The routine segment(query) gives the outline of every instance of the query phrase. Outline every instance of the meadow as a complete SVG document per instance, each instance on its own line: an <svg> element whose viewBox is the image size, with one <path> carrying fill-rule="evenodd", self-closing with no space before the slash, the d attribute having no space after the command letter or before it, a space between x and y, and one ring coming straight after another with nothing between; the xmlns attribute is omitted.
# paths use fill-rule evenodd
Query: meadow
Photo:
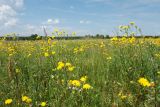
<svg viewBox="0 0 160 107"><path fill-rule="evenodd" d="M137 29L133 22L129 26L120 26L120 32L124 34L122 38L114 37L110 39L94 39L72 40L55 40L49 37L45 40L27 41L6 41L5 37L0 42L0 107L77 107L147 107L160 107L160 43L160 39L145 38L139 39L136 38L131 30L133 28ZM135 33L139 31L136 30Z"/></svg>

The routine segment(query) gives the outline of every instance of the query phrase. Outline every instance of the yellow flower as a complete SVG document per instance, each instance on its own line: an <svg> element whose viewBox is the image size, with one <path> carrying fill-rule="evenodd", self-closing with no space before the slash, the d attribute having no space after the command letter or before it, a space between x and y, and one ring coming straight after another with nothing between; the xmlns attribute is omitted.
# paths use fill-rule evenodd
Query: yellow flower
<svg viewBox="0 0 160 107"><path fill-rule="evenodd" d="M110 40L113 41L118 41L118 38L116 37L114 37Z"/></svg>
<svg viewBox="0 0 160 107"><path fill-rule="evenodd" d="M79 48L80 53L81 52L85 50L81 47L82 48Z"/></svg>
<svg viewBox="0 0 160 107"><path fill-rule="evenodd" d="M62 68L66 65L62 62L58 62L57 70L59 70L64 69Z"/></svg>
<svg viewBox="0 0 160 107"><path fill-rule="evenodd" d="M57 52L54 51L52 51L52 55L53 55Z"/></svg>
<svg viewBox="0 0 160 107"><path fill-rule="evenodd" d="M67 67L72 66L70 62L69 64L67 61L66 65Z"/></svg>
<svg viewBox="0 0 160 107"><path fill-rule="evenodd" d="M28 98L26 101L26 103L31 103L32 101L32 99Z"/></svg>
<svg viewBox="0 0 160 107"><path fill-rule="evenodd" d="M73 86L79 87L81 84L79 80L74 80L70 81Z"/></svg>
<svg viewBox="0 0 160 107"><path fill-rule="evenodd" d="M26 96L22 96L22 100L23 102L27 101L28 97Z"/></svg>
<svg viewBox="0 0 160 107"><path fill-rule="evenodd" d="M41 102L40 106L41 104L41 107L45 107L46 106L46 102Z"/></svg>
<svg viewBox="0 0 160 107"><path fill-rule="evenodd" d="M6 106L7 105L11 104L13 100L12 99L8 99L6 100L5 101Z"/></svg>
<svg viewBox="0 0 160 107"><path fill-rule="evenodd" d="M43 54L45 55L43 56L48 57L49 55L49 53L47 52Z"/></svg>
<svg viewBox="0 0 160 107"><path fill-rule="evenodd" d="M21 72L20 69L16 69L16 73L20 73Z"/></svg>
<svg viewBox="0 0 160 107"><path fill-rule="evenodd" d="M122 95L121 98L123 100L127 98L127 96L126 95Z"/></svg>
<svg viewBox="0 0 160 107"><path fill-rule="evenodd" d="M26 96L22 96L22 98L21 98L23 102L30 103L32 102L32 99Z"/></svg>
<svg viewBox="0 0 160 107"><path fill-rule="evenodd" d="M87 78L87 76L84 76L80 78L80 81L85 82L86 82Z"/></svg>
<svg viewBox="0 0 160 107"><path fill-rule="evenodd" d="M82 86L84 87L82 88L87 90L92 88L91 85L87 84L85 84Z"/></svg>
<svg viewBox="0 0 160 107"><path fill-rule="evenodd" d="M72 72L73 71L75 67L73 66L69 67L68 66L68 71Z"/></svg>
<svg viewBox="0 0 160 107"><path fill-rule="evenodd" d="M138 80L139 84L145 87L149 87L150 85L149 81L146 79L142 77L143 78L141 78Z"/></svg>
<svg viewBox="0 0 160 107"><path fill-rule="evenodd" d="M135 25L135 22L130 22L131 25Z"/></svg>
<svg viewBox="0 0 160 107"><path fill-rule="evenodd" d="M134 38L136 37L133 37L129 39L130 44L131 43L134 43L136 39Z"/></svg>

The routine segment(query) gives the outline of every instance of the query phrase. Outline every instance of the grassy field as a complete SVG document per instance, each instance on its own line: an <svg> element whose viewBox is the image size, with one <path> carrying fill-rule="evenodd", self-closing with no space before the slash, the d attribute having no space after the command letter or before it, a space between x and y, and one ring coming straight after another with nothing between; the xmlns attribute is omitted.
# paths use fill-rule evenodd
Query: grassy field
<svg viewBox="0 0 160 107"><path fill-rule="evenodd" d="M0 46L0 72L1 70L0 79L0 106L26 107L30 106L34 107L46 105L52 107L71 107L75 106L86 107L104 107L108 106L112 107L145 106L150 107L158 104L159 98L159 69L160 59L159 46L160 40L158 39L137 40L133 37L131 38L123 38L119 39L115 38L111 40L80 40L58 41L54 40L42 41L15 41L9 42L5 41L1 41Z"/></svg>
<svg viewBox="0 0 160 107"><path fill-rule="evenodd" d="M0 40L0 107L45 107L95 107L160 107L160 44L160 39L137 39L133 36L128 38L126 37L121 38L103 39L70 40L50 40L52 39L35 41L10 41Z"/></svg>

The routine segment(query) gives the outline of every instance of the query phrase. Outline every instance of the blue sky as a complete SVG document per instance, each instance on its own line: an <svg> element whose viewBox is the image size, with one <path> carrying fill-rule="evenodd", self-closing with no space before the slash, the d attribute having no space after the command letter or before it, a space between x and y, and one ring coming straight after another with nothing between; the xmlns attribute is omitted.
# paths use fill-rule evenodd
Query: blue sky
<svg viewBox="0 0 160 107"><path fill-rule="evenodd" d="M15 32L21 35L29 35L33 33L37 33L43 36L43 31L42 26L45 26L48 33L52 32L55 28L62 29L70 33L73 32L77 32L77 35L92 34L107 34L114 35L115 30L119 25L123 25L127 24L133 20L142 30L144 35L145 34L160 35L160 0L0 0L0 35L7 33Z"/></svg>

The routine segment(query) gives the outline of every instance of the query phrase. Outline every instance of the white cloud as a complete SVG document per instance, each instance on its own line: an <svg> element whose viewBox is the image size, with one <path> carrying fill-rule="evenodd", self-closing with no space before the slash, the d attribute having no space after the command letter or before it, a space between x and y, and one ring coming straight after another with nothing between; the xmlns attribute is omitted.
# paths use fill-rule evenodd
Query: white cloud
<svg viewBox="0 0 160 107"><path fill-rule="evenodd" d="M17 14L18 15L19 15L18 10L19 12L20 7L21 9L24 4L24 0L0 0L0 24L3 25L5 26L3 27L15 26L17 24L18 20Z"/></svg>
<svg viewBox="0 0 160 107"><path fill-rule="evenodd" d="M11 26L16 24L17 22L16 18L14 17L18 14L17 13L11 6L7 5L0 5L0 24L7 26L10 26L11 24Z"/></svg>
<svg viewBox="0 0 160 107"><path fill-rule="evenodd" d="M10 26L8 27L13 26L17 25L18 20L13 18L9 20L4 24L6 27Z"/></svg>
<svg viewBox="0 0 160 107"><path fill-rule="evenodd" d="M86 20L80 20L80 24L90 24L91 22L92 21Z"/></svg>
<svg viewBox="0 0 160 107"><path fill-rule="evenodd" d="M80 24L83 24L85 22L82 20L81 19Z"/></svg>
<svg viewBox="0 0 160 107"><path fill-rule="evenodd" d="M51 23L53 20L52 19L48 19L47 22L47 23Z"/></svg>
<svg viewBox="0 0 160 107"><path fill-rule="evenodd" d="M60 22L60 20L58 19L48 19L47 22L47 24L59 24Z"/></svg>
<svg viewBox="0 0 160 107"><path fill-rule="evenodd" d="M16 7L22 7L24 4L24 0L12 0Z"/></svg>
<svg viewBox="0 0 160 107"><path fill-rule="evenodd" d="M0 0L0 4L9 5L14 8L19 8L23 7L24 3L24 0Z"/></svg>

